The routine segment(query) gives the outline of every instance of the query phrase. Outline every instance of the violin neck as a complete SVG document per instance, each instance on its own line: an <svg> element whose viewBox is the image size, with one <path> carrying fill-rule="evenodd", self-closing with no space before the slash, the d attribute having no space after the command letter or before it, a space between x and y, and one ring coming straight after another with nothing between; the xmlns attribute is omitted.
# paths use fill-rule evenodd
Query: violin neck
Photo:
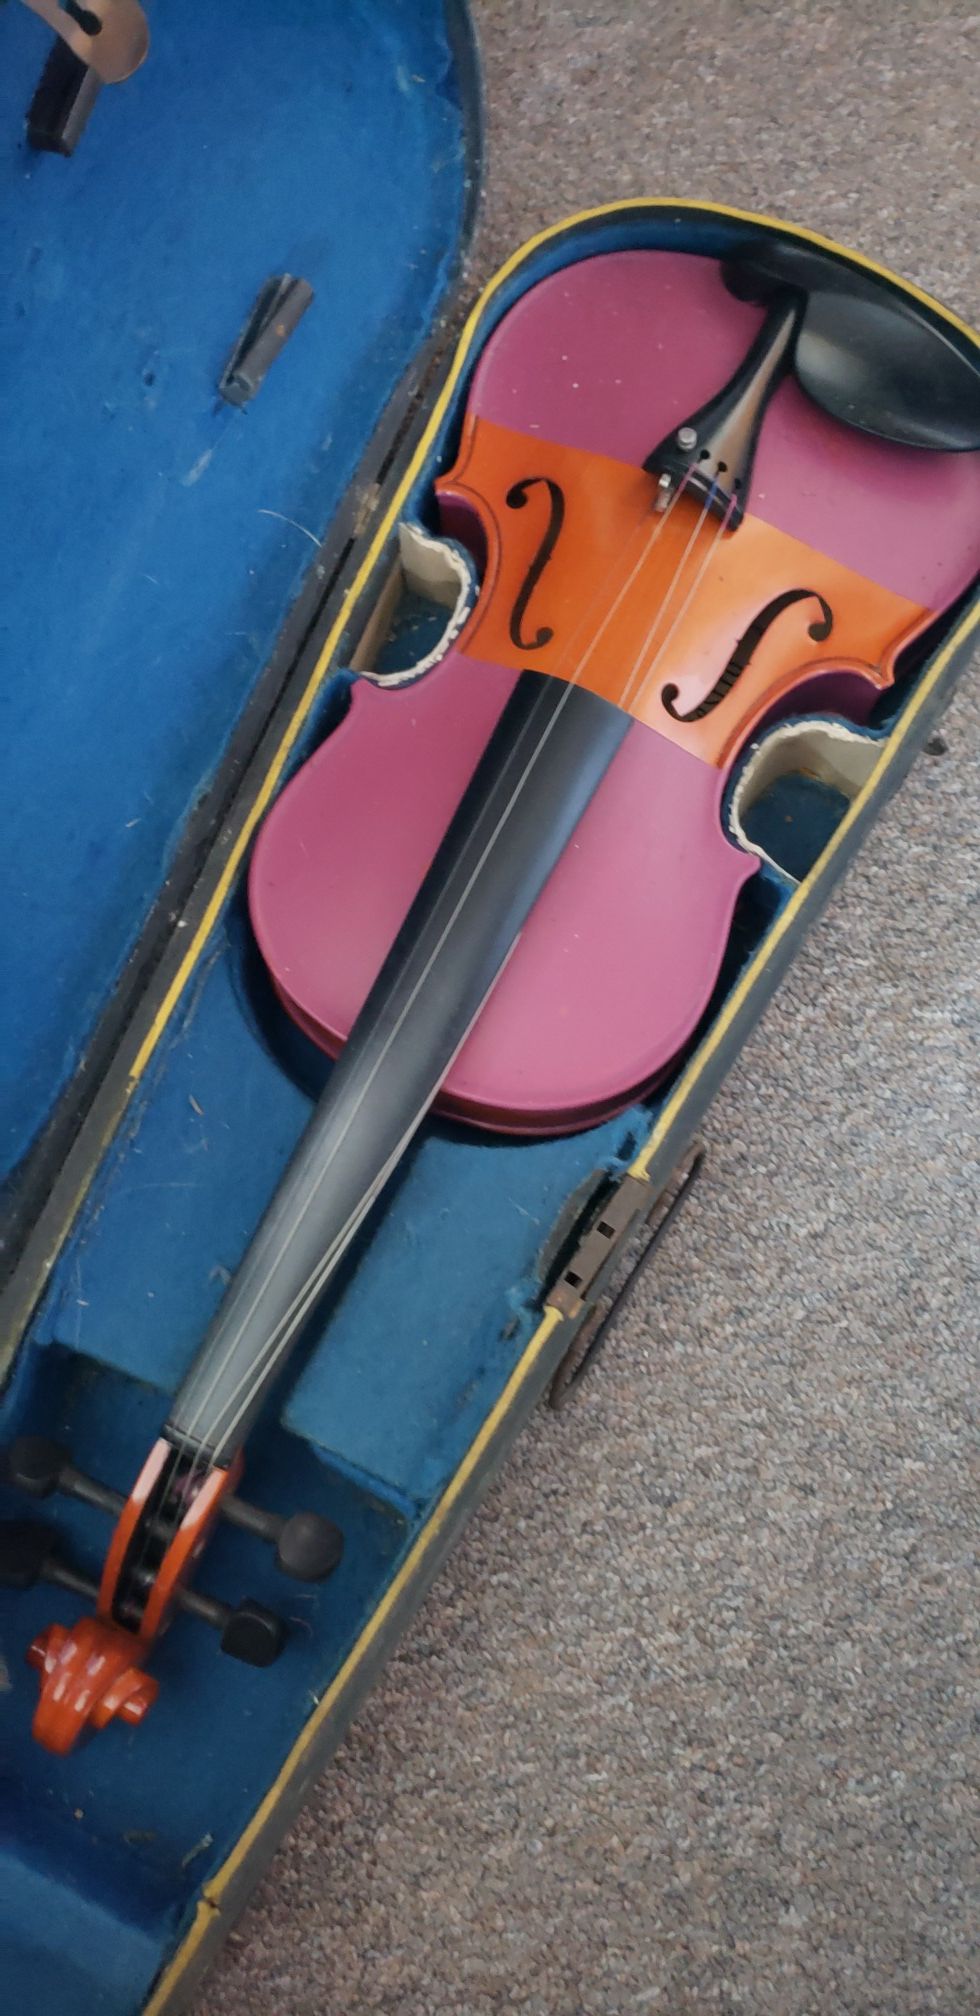
<svg viewBox="0 0 980 2016"><path fill-rule="evenodd" d="M341 1260L422 1122L520 934L522 925L631 725L628 714L585 689L531 670L519 679L274 1197L174 1405L165 1433L171 1441L226 1466L239 1449Z"/></svg>

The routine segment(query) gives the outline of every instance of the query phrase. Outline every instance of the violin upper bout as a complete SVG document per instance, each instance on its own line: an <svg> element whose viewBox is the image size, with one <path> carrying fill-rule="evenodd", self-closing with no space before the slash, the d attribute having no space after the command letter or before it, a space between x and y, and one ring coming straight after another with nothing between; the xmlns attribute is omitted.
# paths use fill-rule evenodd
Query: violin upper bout
<svg viewBox="0 0 980 2016"><path fill-rule="evenodd" d="M33 1735L42 1746L57 1754L68 1754L85 1731L104 1728L113 1718L137 1724L152 1705L158 1692L158 1682L140 1667L140 1648L133 1634L96 1617L83 1617L70 1629L55 1623L39 1634L28 1649L27 1662L41 1672L40 1694L33 1721Z"/></svg>

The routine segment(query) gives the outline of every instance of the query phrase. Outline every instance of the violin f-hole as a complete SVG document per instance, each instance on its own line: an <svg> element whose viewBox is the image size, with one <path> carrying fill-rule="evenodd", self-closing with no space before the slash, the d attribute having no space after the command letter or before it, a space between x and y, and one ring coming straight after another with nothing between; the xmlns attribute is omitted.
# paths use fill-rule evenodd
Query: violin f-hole
<svg viewBox="0 0 980 2016"><path fill-rule="evenodd" d="M699 721L711 713L732 689L749 664L764 635L785 609L800 601L812 599L819 604L822 615L808 626L808 634L813 642L823 642L830 636L834 620L833 611L825 598L816 591L804 587L783 592L768 603L743 634L717 682L703 701L686 713L682 713L675 705L679 689L674 682L665 686L662 693L663 705L674 720L685 722Z"/></svg>
<svg viewBox="0 0 980 2016"><path fill-rule="evenodd" d="M530 476L515 483L507 492L505 502L510 509L519 510L526 506L529 492L535 485L544 484L549 492L550 508L548 524L516 597L509 617L509 636L516 648L524 652L540 650L553 639L554 629L544 624L530 637L522 635L522 625L531 598L553 553L564 522L565 504L563 490L553 479L542 476Z"/></svg>

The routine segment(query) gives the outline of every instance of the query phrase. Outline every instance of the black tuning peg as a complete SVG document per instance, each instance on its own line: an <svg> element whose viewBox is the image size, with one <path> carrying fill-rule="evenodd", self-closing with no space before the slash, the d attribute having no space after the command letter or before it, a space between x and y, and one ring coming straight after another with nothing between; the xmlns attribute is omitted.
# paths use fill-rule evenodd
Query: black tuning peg
<svg viewBox="0 0 980 2016"><path fill-rule="evenodd" d="M230 1656L256 1667L270 1666L279 1656L285 1643L287 1633L283 1621L272 1612L250 1599L246 1599L233 1611L229 1610L221 1635L221 1650Z"/></svg>
<svg viewBox="0 0 980 2016"><path fill-rule="evenodd" d="M33 1497L44 1498L59 1488L61 1473L70 1460L68 1450L56 1441L41 1437L23 1436L17 1438L3 1453L2 1477L4 1483Z"/></svg>
<svg viewBox="0 0 980 2016"><path fill-rule="evenodd" d="M78 1470L71 1460L69 1449L54 1439L26 1434L15 1439L4 1452L2 1479L8 1486L34 1498L43 1499L56 1491L73 1497L117 1517L126 1503L124 1496Z"/></svg>
<svg viewBox="0 0 980 2016"><path fill-rule="evenodd" d="M95 1604L99 1597L99 1583L74 1568L58 1554L56 1532L42 1521L0 1521L0 1586L23 1593L42 1582L65 1588ZM288 1632L281 1618L249 1598L235 1607L188 1587L179 1587L173 1594L177 1608L202 1620L220 1633L221 1649L230 1656L259 1668L273 1664L283 1649Z"/></svg>
<svg viewBox="0 0 980 2016"><path fill-rule="evenodd" d="M276 1544L276 1561L281 1571L294 1579L315 1582L324 1580L335 1571L343 1555L344 1542L341 1530L327 1518L302 1510L284 1520Z"/></svg>
<svg viewBox="0 0 980 2016"><path fill-rule="evenodd" d="M52 1528L40 1521L0 1521L0 1586L23 1592L32 1588L40 1581L67 1588L93 1601L98 1597L98 1584L62 1560L57 1551L57 1537Z"/></svg>
<svg viewBox="0 0 980 2016"><path fill-rule="evenodd" d="M337 1567L343 1555L343 1534L335 1523L313 1512L299 1512L289 1516L270 1513L230 1494L222 1499L221 1514L229 1523L274 1546L278 1568L293 1579L315 1583L326 1579ZM16 1438L2 1455L2 1481L32 1498L43 1499L58 1491L118 1518L127 1503L124 1495L81 1472L72 1461L69 1449L52 1438L28 1435Z"/></svg>
<svg viewBox="0 0 980 2016"><path fill-rule="evenodd" d="M267 1512L229 1494L222 1502L222 1515L233 1525L275 1546L277 1564L281 1571L294 1579L313 1582L325 1580L337 1567L342 1557L344 1544L342 1532L332 1521L311 1512L300 1512L287 1516Z"/></svg>

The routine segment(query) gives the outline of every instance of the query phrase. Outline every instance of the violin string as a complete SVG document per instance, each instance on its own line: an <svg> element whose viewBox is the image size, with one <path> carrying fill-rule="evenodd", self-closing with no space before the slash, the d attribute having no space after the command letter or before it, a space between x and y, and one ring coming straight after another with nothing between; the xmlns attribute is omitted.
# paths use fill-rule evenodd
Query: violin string
<svg viewBox="0 0 980 2016"><path fill-rule="evenodd" d="M200 1459L202 1471L221 1457L213 1450L216 1436L221 1455L250 1403L252 1392L265 1380L313 1306L325 1281L348 1247L399 1158L432 1103L429 1098L391 1159L370 1187L262 1345L261 1350L226 1399L202 1440L211 1447L195 1452L192 1470ZM585 668L663 530L693 471L689 469L644 541L643 547L576 666L560 702L535 748L425 968L386 1041L361 1095L362 1100L381 1066L471 890L544 749L573 686L579 684ZM300 1225L359 1111L360 1100L290 1230L286 1245L276 1257L202 1395L185 1433L189 1441L198 1435L209 1400L275 1268ZM633 667L620 704L625 703L643 666L644 656L675 593L710 508L716 486L712 486ZM691 601L730 516L730 507L713 538L682 604L643 679L642 692ZM252 1387L230 1421L225 1417L244 1386Z"/></svg>
<svg viewBox="0 0 980 2016"><path fill-rule="evenodd" d="M697 465L691 462L673 493L663 512L656 514L652 530L645 536L639 555L608 607L598 628L592 635L585 651L577 661L569 685L579 685L586 667L660 538ZM590 603L571 633L570 646L583 634L596 603ZM633 537L645 531L642 518Z"/></svg>
<svg viewBox="0 0 980 2016"><path fill-rule="evenodd" d="M314 1306L327 1279L348 1248L431 1105L436 1086L377 1175L229 1395L193 1454L183 1481L182 1502L191 1502L197 1479L220 1462L258 1387L269 1377ZM582 654L559 702L530 758L427 964L380 1052L362 1094L276 1260L271 1265L236 1333L225 1351L185 1433L190 1442L199 1432L209 1399L239 1343L250 1316L312 1202L360 1108L362 1102L442 948L517 801L528 782L569 697L662 533L693 472L692 464L644 540L641 551ZM625 705L649 645L673 597L712 503L713 484L644 642L619 704ZM676 617L644 677L640 695L688 607L728 521L729 510L715 535ZM149 1533L143 1531L136 1571L148 1552ZM227 1413L244 1387L249 1388L230 1421ZM572 636L579 636L587 619L585 615ZM533 709L521 737L533 722Z"/></svg>
<svg viewBox="0 0 980 2016"><path fill-rule="evenodd" d="M220 1462L257 1389L270 1376L314 1306L327 1279L348 1248L432 1103L428 1097L387 1161L265 1341L262 1348L226 1399L192 1457L190 1473L185 1479L185 1495L192 1498L196 1477ZM379 1069L447 936L453 926L507 819L530 777L574 685L580 683L583 672L660 536L692 473L689 469L643 543L642 549L578 662L558 706L546 727L432 955L408 1003L389 1035L373 1070ZM672 598L711 505L711 492L686 546L626 686L623 701L628 698L644 655ZM643 680L642 693L657 662L683 616L727 522L727 515L695 576L695 580ZM211 1393L234 1352L248 1318L247 1314L236 1337L232 1339L207 1390L202 1394L191 1426L185 1431L189 1440L197 1433ZM319 1181L290 1230L289 1238L294 1237L307 1208L313 1202ZM253 1310L282 1254L278 1254L252 1304ZM346 1127L320 1177L325 1176L347 1133ZM244 1388L249 1388L229 1420L228 1412ZM144 1534L142 1548L145 1555L149 1537ZM348 1128L358 1113L356 1107L350 1117Z"/></svg>
<svg viewBox="0 0 980 2016"><path fill-rule="evenodd" d="M429 1109L428 1099L401 1138L384 1165L272 1330L256 1355L223 1403L208 1433L211 1463L220 1466L225 1452L259 1385L272 1375L276 1364L311 1311L334 1266L338 1265ZM245 1387L250 1388L230 1419L225 1418Z"/></svg>
<svg viewBox="0 0 980 2016"><path fill-rule="evenodd" d="M248 1407L256 1385L263 1381L308 1313L334 1265L339 1262L431 1106L433 1095L428 1095L390 1155L293 1298L234 1387L212 1419L205 1438L212 1450L212 1461L219 1462L221 1456L213 1451L216 1436L221 1438L221 1452ZM454 1050L448 1069L459 1054L483 1008L482 1000ZM251 1381L251 1389L230 1425L223 1418L242 1390ZM501 973L520 941L518 933L501 964ZM345 1138L367 1091L366 1086L341 1138ZM339 1140L321 1174L326 1174L340 1146ZM222 1371L231 1354L227 1352L221 1362ZM269 1278L268 1274L259 1289L259 1297Z"/></svg>
<svg viewBox="0 0 980 2016"><path fill-rule="evenodd" d="M442 949L445 942L517 798L565 704L565 694L534 750L530 760L449 918L384 1043L354 1107L328 1158L292 1220L288 1234L266 1274L260 1281L206 1387L184 1432L190 1440L199 1435L204 1441L209 1441L212 1428L202 1435L202 1425L208 1402L236 1350L275 1269L300 1229L319 1192L374 1080ZM535 724L533 709L529 714L515 745L515 753ZM193 1374L188 1389L193 1396Z"/></svg>
<svg viewBox="0 0 980 2016"><path fill-rule="evenodd" d="M431 1107L431 1094L420 1106L387 1159L362 1196L261 1348L256 1361L252 1361L225 1402L209 1435L215 1463L220 1464L224 1451L250 1404L256 1385L270 1375L276 1363L308 1316L330 1274L350 1245ZM223 1422L223 1415L251 1379L253 1385L230 1422ZM482 1010L482 1001L459 1041L448 1068L459 1054ZM503 962L504 967L513 954L520 937L518 933Z"/></svg>
<svg viewBox="0 0 980 2016"><path fill-rule="evenodd" d="M716 550L727 528L737 501L733 496L719 521L696 570L682 602L643 676L637 697L637 706L641 705L645 694L655 671L685 615L704 576Z"/></svg>
<svg viewBox="0 0 980 2016"><path fill-rule="evenodd" d="M692 464L675 491L665 511L657 515L655 523L645 539L642 551L606 613L600 628L591 638L588 648L577 662L572 677L566 683L566 689L558 708L554 712L510 798L457 905L425 968L387 1039L361 1096L363 1100L376 1073L385 1059L392 1044L396 1039L403 1022L428 974L458 916L504 825L526 785L555 725L573 687L580 683L583 671L653 547L662 535L664 527L687 484L693 469ZM268 1274L257 1288L251 1303L241 1319L237 1330L229 1341L224 1354L213 1372L211 1380L200 1397L191 1420L183 1432L189 1441L197 1437L200 1441L210 1444L215 1432L215 1424L210 1424L206 1433L202 1433L202 1425L208 1403L223 1374L225 1368L240 1343L242 1335L268 1283ZM304 1203L303 1208L291 1227L287 1240L270 1269L270 1273L278 1263L301 1224L332 1164L333 1160L360 1108L354 1108L344 1131ZM534 721L530 715L521 736ZM215 1459L205 1457L202 1466L202 1474L209 1460ZM222 1437L225 1442L229 1438L227 1429ZM580 624L574 635L578 635L584 625ZM261 1377L266 1378L265 1365Z"/></svg>
<svg viewBox="0 0 980 2016"><path fill-rule="evenodd" d="M196 1478L220 1463L258 1388L274 1375L275 1367L312 1311L328 1278L349 1247L431 1105L436 1088L420 1108L389 1157L231 1391L193 1453L184 1493L192 1497ZM585 669L663 531L693 472L690 467L643 543L641 551L580 658L562 696L511 795L458 902L408 1000L387 1037L362 1093L301 1211L222 1357L185 1433L189 1441L198 1435L207 1405L274 1270L306 1215L403 1023L440 952L517 801L528 782L574 686L579 684ZM643 663L643 658L673 598L713 502L716 485L712 485L627 681L620 704L625 706ZM641 697L659 660L687 610L731 515L731 505L710 543L677 614L642 679ZM518 744L534 721L531 711ZM141 1552L145 1558L149 1535L143 1534ZM244 1396L229 1419L227 1415L245 1388ZM580 636L585 617L572 635Z"/></svg>
<svg viewBox="0 0 980 2016"><path fill-rule="evenodd" d="M244 1386L251 1383L251 1392L269 1375L312 1306L329 1273L351 1241L390 1171L387 1166L380 1182L376 1181L339 1233L264 1343L258 1359L252 1361L201 1439L209 1445L211 1454L201 1450L202 1470L217 1459L212 1446L219 1433L222 1451L250 1403L251 1393L246 1396L231 1423L226 1423L227 1410ZM584 668L663 528L664 523L691 474L689 470L668 506L646 539L642 553L622 585L602 624L579 661L562 697L514 790L455 909L399 1017L388 1036L361 1096L362 1100L381 1066L428 974L470 893L514 806L527 783L574 685L579 683ZM292 1226L286 1243L262 1282L199 1402L191 1422L183 1432L191 1439L200 1432L202 1419L211 1395L235 1349L275 1267L298 1230L359 1110L360 1100L350 1116L345 1128ZM672 597L697 534L702 527L710 504L710 492L709 503L700 513L694 535L688 541L680 563L669 585L666 601ZM431 1104L429 1098L405 1139L411 1138ZM630 682L642 663L642 652ZM706 560L699 571L698 579L703 572ZM708 559L717 540L709 548ZM398 1154L404 1151L400 1143Z"/></svg>
<svg viewBox="0 0 980 2016"><path fill-rule="evenodd" d="M670 606L712 507L718 482L714 479L706 496L701 509L687 540L665 594L658 603L651 622L645 633L622 694L620 704L627 708L636 679L642 674L644 659ZM646 674L642 683L646 685Z"/></svg>

